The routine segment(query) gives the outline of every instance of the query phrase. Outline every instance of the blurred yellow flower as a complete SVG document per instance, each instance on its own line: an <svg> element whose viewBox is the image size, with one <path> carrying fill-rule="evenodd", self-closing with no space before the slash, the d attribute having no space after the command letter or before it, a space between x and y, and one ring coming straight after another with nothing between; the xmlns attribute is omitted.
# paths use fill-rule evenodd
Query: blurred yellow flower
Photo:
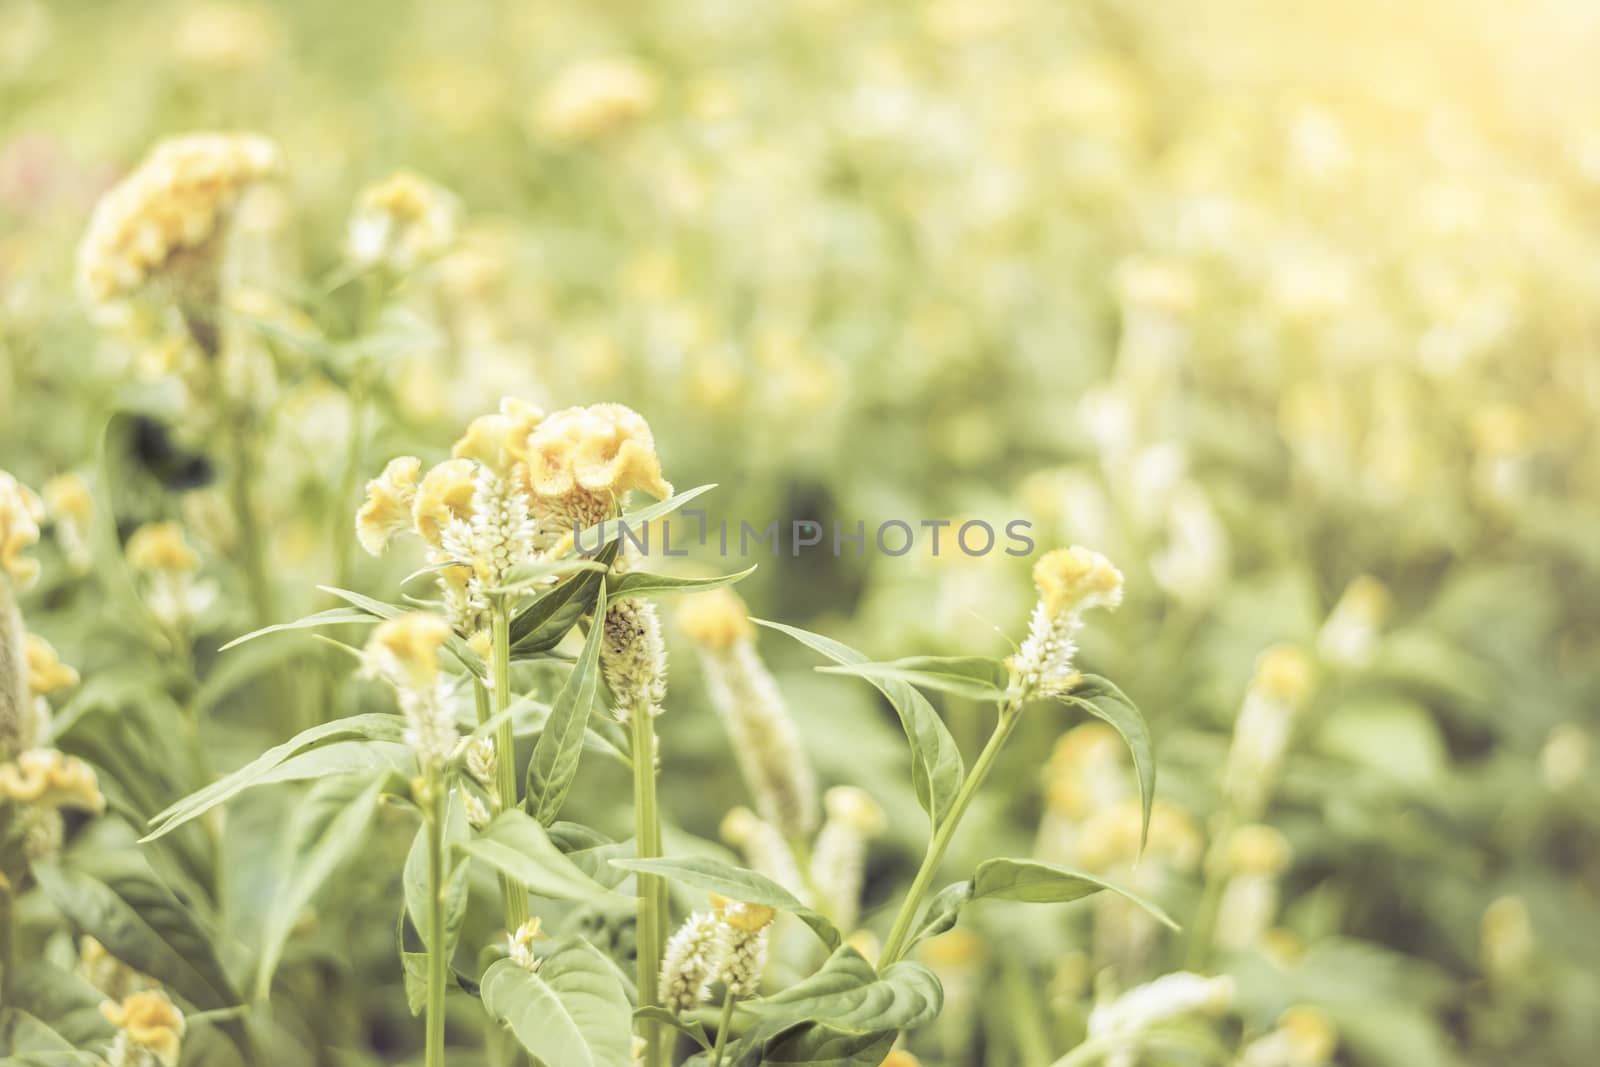
<svg viewBox="0 0 1600 1067"><path fill-rule="evenodd" d="M182 1038L186 1029L185 1019L164 992L157 989L130 994L119 1002L107 1001L100 1006L102 1015L114 1026L119 1028L117 1043L112 1054L114 1060L129 1062L127 1047L152 1054L163 1067L176 1067ZM124 1049L123 1055L119 1058L116 1047Z"/></svg>
<svg viewBox="0 0 1600 1067"><path fill-rule="evenodd" d="M12 763L0 765L0 799L51 809L69 808L98 813L105 809L105 800L100 792L95 772L81 760L52 749L33 749L19 754Z"/></svg>
<svg viewBox="0 0 1600 1067"><path fill-rule="evenodd" d="M54 648L45 639L29 633L25 639L26 660L29 686L34 695L41 696L76 685L79 680L78 672L60 660Z"/></svg>
<svg viewBox="0 0 1600 1067"><path fill-rule="evenodd" d="M37 577L40 568L38 562L22 555L24 551L40 539L39 523L46 517L43 502L29 489L8 472L0 470L0 567L19 587L27 588Z"/></svg>
<svg viewBox="0 0 1600 1067"><path fill-rule="evenodd" d="M661 94L655 75L636 61L622 56L581 61L562 69L539 100L533 118L535 128L546 135L565 140L588 140L614 132L636 121L654 109Z"/></svg>
<svg viewBox="0 0 1600 1067"><path fill-rule="evenodd" d="M143 525L135 530L125 545L125 553L129 566L138 573L192 573L200 568L199 557L189 545L180 525L172 520Z"/></svg>

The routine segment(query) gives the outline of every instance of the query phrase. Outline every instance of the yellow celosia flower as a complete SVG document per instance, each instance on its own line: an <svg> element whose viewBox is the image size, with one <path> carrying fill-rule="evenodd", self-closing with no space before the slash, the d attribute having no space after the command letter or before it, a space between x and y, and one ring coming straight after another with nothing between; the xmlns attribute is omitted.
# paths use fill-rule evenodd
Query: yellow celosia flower
<svg viewBox="0 0 1600 1067"><path fill-rule="evenodd" d="M414 173L399 172L362 192L351 221L347 242L347 253L354 262L365 265L382 263L398 270L408 270L444 254L456 240L459 205L454 195L442 187Z"/></svg>
<svg viewBox="0 0 1600 1067"><path fill-rule="evenodd" d="M579 489L595 494L611 493L619 498L636 488L663 500L670 496L673 489L663 478L651 431L643 417L621 404L600 404L559 410L542 421L528 437L526 463L530 490L539 497L563 497Z"/></svg>
<svg viewBox="0 0 1600 1067"><path fill-rule="evenodd" d="M748 933L759 931L773 922L776 916L775 910L770 907L753 903L737 901L712 892L710 899L714 912L721 921L738 930Z"/></svg>
<svg viewBox="0 0 1600 1067"><path fill-rule="evenodd" d="M79 251L79 285L86 302L98 306L130 297L152 279L166 271L183 253L203 250L222 233L234 205L246 187L275 173L279 162L277 147L265 137L247 134L204 133L181 136L160 142L133 172L99 201Z"/></svg>
<svg viewBox="0 0 1600 1067"><path fill-rule="evenodd" d="M1314 680L1314 666L1310 657L1300 648L1290 645L1274 645L1265 650L1257 659L1252 686L1265 697L1291 707L1300 707L1310 695Z"/></svg>
<svg viewBox="0 0 1600 1067"><path fill-rule="evenodd" d="M403 455L390 461L379 476L367 483L365 501L356 515L356 530L358 539L364 549L374 556L381 555L394 535L411 527L414 520L412 513L418 490L419 458Z"/></svg>
<svg viewBox="0 0 1600 1067"><path fill-rule="evenodd" d="M1081 834L1074 844L1074 861L1088 870L1102 871L1133 864L1140 856L1142 809L1138 797L1130 799L1096 813L1084 823ZM1201 835L1191 816L1178 806L1158 800L1152 806L1144 857L1148 860L1156 860L1175 870L1192 870L1199 861L1203 846Z"/></svg>
<svg viewBox="0 0 1600 1067"><path fill-rule="evenodd" d="M613 132L646 114L654 108L660 94L655 76L635 61L618 57L579 62L563 69L539 102L534 118L536 128L549 135L566 140L587 140Z"/></svg>
<svg viewBox="0 0 1600 1067"><path fill-rule="evenodd" d="M871 795L860 788L849 786L835 786L824 794L823 805L829 820L835 820L859 834L866 836L874 836L883 832L887 824L884 810Z"/></svg>
<svg viewBox="0 0 1600 1067"><path fill-rule="evenodd" d="M180 525L171 521L145 524L135 530L126 543L125 552L129 566L140 573L191 573L199 569L200 563L199 557L189 545Z"/></svg>
<svg viewBox="0 0 1600 1067"><path fill-rule="evenodd" d="M1289 865L1291 854L1289 843L1282 833L1273 827L1262 824L1250 824L1236 828L1228 838L1226 856L1228 868L1238 874L1274 876L1283 872Z"/></svg>
<svg viewBox="0 0 1600 1067"><path fill-rule="evenodd" d="M181 1039L186 1029L185 1019L164 992L151 990L131 994L119 1002L106 1002L101 1005L101 1014L119 1030L119 1040L153 1054L164 1067L175 1067L178 1060Z"/></svg>
<svg viewBox="0 0 1600 1067"><path fill-rule="evenodd" d="M1121 602L1123 582L1122 574L1101 554L1080 546L1050 551L1035 564L1033 578L1047 612L1053 617L1082 607L1095 606L1115 607Z"/></svg>
<svg viewBox="0 0 1600 1067"><path fill-rule="evenodd" d="M891 1050L879 1067L920 1067L920 1062L916 1056L904 1050Z"/></svg>
<svg viewBox="0 0 1600 1067"><path fill-rule="evenodd" d="M454 520L471 519L476 488L474 463L467 459L453 459L436 465L423 478L416 490L413 508L413 518L417 532L423 539L436 548L441 546L445 528Z"/></svg>
<svg viewBox="0 0 1600 1067"><path fill-rule="evenodd" d="M452 457L475 460L502 474L507 473L513 463L526 457L528 438L544 418L542 410L519 399L508 397L502 400L498 412L480 416L470 423L466 432L452 447Z"/></svg>
<svg viewBox="0 0 1600 1067"><path fill-rule="evenodd" d="M746 607L740 596L723 586L687 598L676 614L677 621L687 636L698 644L713 650L727 650L739 641L754 639L754 626L750 622Z"/></svg>
<svg viewBox="0 0 1600 1067"><path fill-rule="evenodd" d="M381 622L374 630L366 646L367 663L372 672L392 680L396 684L420 691L431 689L439 675L438 651L450 636L450 628L445 619L432 613L415 612Z"/></svg>
<svg viewBox="0 0 1600 1067"><path fill-rule="evenodd" d="M28 682L32 693L37 696L45 695L77 684L79 680L78 672L60 660L54 648L43 638L30 634L25 637L25 651L27 664Z"/></svg>
<svg viewBox="0 0 1600 1067"><path fill-rule="evenodd" d="M78 474L66 473L51 478L42 486L42 494L49 514L58 521L69 520L81 526L88 524L92 511L92 499L86 484Z"/></svg>
<svg viewBox="0 0 1600 1067"><path fill-rule="evenodd" d="M21 554L40 539L39 525L45 516L44 505L35 494L8 472L0 470L0 566L18 586L27 587L37 578L39 567L37 562Z"/></svg>
<svg viewBox="0 0 1600 1067"><path fill-rule="evenodd" d="M20 754L13 763L0 766L0 799L52 809L68 808L98 813L105 809L105 800L99 790L95 772L80 760L53 749L33 749Z"/></svg>

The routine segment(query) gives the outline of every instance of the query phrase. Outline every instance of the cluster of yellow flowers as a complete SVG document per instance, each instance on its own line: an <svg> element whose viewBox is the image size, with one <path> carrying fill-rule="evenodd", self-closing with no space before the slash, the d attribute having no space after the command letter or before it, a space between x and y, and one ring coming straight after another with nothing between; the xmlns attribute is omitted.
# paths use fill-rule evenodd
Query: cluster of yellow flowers
<svg viewBox="0 0 1600 1067"><path fill-rule="evenodd" d="M216 257L213 242L224 236L232 210L247 187L276 173L280 162L276 145L262 136L246 134L204 133L171 138L158 143L140 165L99 201L79 251L79 285L84 301L96 308L129 298L154 279L181 270L192 258L202 281L207 273L214 273Z"/></svg>
<svg viewBox="0 0 1600 1067"><path fill-rule="evenodd" d="M418 175L402 171L363 191L349 225L345 251L353 263L364 266L381 264L398 271L410 270L443 255L456 240L460 207L456 198L446 189Z"/></svg>

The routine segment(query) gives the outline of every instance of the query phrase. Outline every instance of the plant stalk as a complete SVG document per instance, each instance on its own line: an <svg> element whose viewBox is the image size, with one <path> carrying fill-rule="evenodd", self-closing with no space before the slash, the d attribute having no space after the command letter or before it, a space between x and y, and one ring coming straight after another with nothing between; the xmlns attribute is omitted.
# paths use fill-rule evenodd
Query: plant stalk
<svg viewBox="0 0 1600 1067"><path fill-rule="evenodd" d="M510 672L509 607L505 596L495 596L491 605L492 650L491 655L494 680L494 710L496 714L506 711L511 705ZM508 716L497 727L495 746L496 756L496 784L500 811L508 811L518 806L516 775L514 729ZM526 887L508 877L502 877L501 884L507 928L513 934L528 918Z"/></svg>
<svg viewBox="0 0 1600 1067"><path fill-rule="evenodd" d="M726 990L724 998L720 1023L711 1056L710 1067L721 1067L727 1038L731 1029L734 1001L732 990Z"/></svg>
<svg viewBox="0 0 1600 1067"><path fill-rule="evenodd" d="M272 587L267 571L265 555L260 528L251 492L255 463L250 437L252 420L242 414L235 414L233 440L234 460L230 487L233 507L238 525L243 569L255 627L262 628L271 624L275 616Z"/></svg>
<svg viewBox="0 0 1600 1067"><path fill-rule="evenodd" d="M938 869L965 812L991 770L998 755L1020 717L1020 701L1011 701L1002 706L996 726L958 792L946 818L935 830L926 855L894 923L880 959L879 973L900 959L906 949L911 929Z"/></svg>
<svg viewBox="0 0 1600 1067"><path fill-rule="evenodd" d="M662 854L660 824L657 806L656 758L653 719L647 706L638 706L630 710L634 791L636 851L640 859L656 858ZM665 884L657 875L640 872L636 874L638 894L636 936L637 981L640 1007L656 1006L659 1002L658 989L663 936ZM641 1023L644 1046L642 1067L663 1067L660 1026L652 1020Z"/></svg>
<svg viewBox="0 0 1600 1067"><path fill-rule="evenodd" d="M449 960L446 950L445 887L443 848L443 827L445 815L444 790L438 767L429 769L426 785L429 795L428 830L429 894L428 974L425 1061L426 1067L444 1067L445 1001Z"/></svg>

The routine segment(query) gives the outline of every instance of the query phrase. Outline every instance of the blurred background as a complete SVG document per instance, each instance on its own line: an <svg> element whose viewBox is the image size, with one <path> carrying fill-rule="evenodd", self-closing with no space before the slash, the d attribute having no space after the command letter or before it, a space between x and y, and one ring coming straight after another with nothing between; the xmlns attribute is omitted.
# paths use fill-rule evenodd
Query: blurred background
<svg viewBox="0 0 1600 1067"><path fill-rule="evenodd" d="M1273 827L1270 915L1199 958L1238 983L1232 1037L1268 1032L1290 1004L1313 1004L1339 1034L1333 1061L1355 1065L1590 1064L1600 1043L1600 788L1593 757L1600 638L1600 7L1575 0L1323 3L997 0L620 3L107 3L0 0L0 464L35 485L62 471L91 471L108 416L131 408L177 424L169 351L91 323L74 293L74 254L94 200L163 136L196 129L254 129L281 145L285 176L240 206L233 305L276 330L246 388L270 427L260 495L283 619L321 606L313 586L347 570L352 588L385 592L418 562L356 559L329 533L357 503L345 467L367 478L396 453L441 454L469 419L511 394L551 407L614 399L646 415L674 484L714 483L712 521L1029 521L1040 548L1083 542L1109 555L1127 574L1127 603L1088 628L1083 664L1120 682L1151 720L1161 766L1155 851L1137 867L1062 830L1085 815L1068 715L1030 720L952 855L953 872L991 854L1033 852L1127 876L1186 923L1220 885L1202 857L1227 828L1221 773L1265 650L1289 644L1309 662L1282 777L1252 817ZM1097 981L1125 986L1197 959L1183 936L1128 931L1126 915L988 906L929 951L948 988L946 1017L911 1045L931 1064L1043 1064L1072 1042ZM772 557L740 588L755 614L830 633L882 659L914 653L1003 654L1034 599L1025 558L875 551ZM447 253L409 281L371 330L371 411L356 427L349 381L317 354L341 326L321 312L359 190L405 167L459 198L460 230ZM897 725L864 685L814 674L805 652L763 637L820 778L868 788L891 814L868 863L863 923L885 922L923 846ZM673 716L663 724L666 802L684 831L709 839L743 791L686 645L675 633ZM209 441L177 431L158 448L113 436L113 455L146 473L108 486L118 524L181 513L213 559L228 557L228 531L207 539ZM92 605L48 586L34 623L90 678L117 658L91 631ZM246 754L291 728L244 708L219 720L217 745ZM970 757L990 724L955 699L943 711ZM224 575L211 648L245 630ZM689 570L745 566L697 549Z"/></svg>

